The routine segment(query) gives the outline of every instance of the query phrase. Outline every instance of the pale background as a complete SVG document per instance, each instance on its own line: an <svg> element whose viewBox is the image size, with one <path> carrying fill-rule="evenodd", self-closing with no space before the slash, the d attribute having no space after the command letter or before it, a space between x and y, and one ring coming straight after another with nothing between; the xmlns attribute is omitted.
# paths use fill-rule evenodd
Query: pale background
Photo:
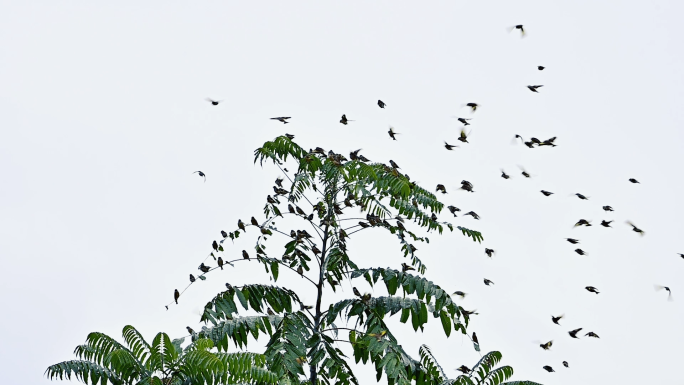
<svg viewBox="0 0 684 385"><path fill-rule="evenodd" d="M645 0L373 2L363 1L330 2L0 1L0 238L3 347L0 352L0 383L47 384L43 372L48 365L73 358L72 351L93 330L120 338L123 325L136 325L150 341L159 330L180 338L188 325L200 329L198 311L225 283L266 282L262 268L227 270L190 289L170 311L164 309L176 287L183 288L222 230L234 230L237 219L260 214L278 170L253 165L252 151L262 143L288 131L305 148L318 146L344 153L359 148L373 161L395 160L405 172L429 189L442 182L449 191L443 202L480 213L481 221L460 217L452 222L484 232L482 246L451 232L418 248L429 278L447 289L470 292L462 306L480 311L469 330L477 332L484 351L500 350L516 372L514 379L530 379L546 384L677 383L684 332L683 260L675 253L684 252L681 171L684 35L681 31L682 2ZM457 334L446 340L437 319L423 336L406 325L393 327L405 348L416 355L419 344L427 342L452 377L460 364L473 365L479 357L467 340ZM349 252L376 260L368 266L399 266L402 261L395 237L382 235L382 244L371 245L380 230L353 239ZM447 153L442 141L454 144L461 125L451 116L472 116L462 105L473 100L483 106L473 115L471 143ZM515 134L543 139L556 135L558 147L531 149L510 143ZM572 340L566 332L580 326L602 338ZM252 247L253 238L245 237L226 249L230 256ZM579 238L588 255L580 258L564 237ZM668 303L666 292L654 292L653 284L670 285L676 300ZM376 383L372 369L357 372L363 385ZM456 191L462 178L475 184L475 194ZM520 22L529 30L526 39L506 29ZM281 285L304 288L295 276L283 274ZM624 223L629 218L648 233L642 239ZM593 219L595 227L572 229L579 218ZM567 314L560 327L551 323L550 314ZM597 226L601 219L616 219L613 230ZM539 349L539 341L555 340L552 352ZM390 124L401 134L395 143L386 134ZM287 127L267 118L293 116ZM498 251L492 260L483 255L484 246ZM346 126L337 123L343 113L355 121ZM526 89L529 84L544 84L537 95ZM216 108L203 100L208 97L225 101ZM569 196L578 191L590 197L588 202ZM599 296L583 290L588 284L599 288ZM513 176L509 181L499 177L501 167ZM557 193L548 199L539 193L541 188ZM385 111L376 107L377 98L388 103ZM613 205L615 213L603 213L602 205ZM482 284L484 276L496 282L491 288ZM534 176L523 179L518 164ZM557 373L546 373L541 366L552 365ZM206 184L192 171L206 172Z"/></svg>

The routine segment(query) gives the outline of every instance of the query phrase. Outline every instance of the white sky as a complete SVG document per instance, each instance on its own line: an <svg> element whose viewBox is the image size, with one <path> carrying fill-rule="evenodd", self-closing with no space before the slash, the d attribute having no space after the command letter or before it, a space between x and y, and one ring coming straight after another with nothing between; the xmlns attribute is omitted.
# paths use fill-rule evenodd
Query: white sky
<svg viewBox="0 0 684 385"><path fill-rule="evenodd" d="M47 365L74 358L72 351L93 330L119 338L123 325L135 325L150 340L159 330L183 337L187 324L198 329L199 310L226 283L265 282L262 268L224 271L191 288L169 312L164 310L175 288L184 287L222 229L233 230L237 220L260 214L278 170L252 165L252 151L262 143L288 131L305 148L319 146L346 154L359 147L373 161L395 160L411 177L430 189L442 182L449 191L443 202L480 213L481 221L461 217L451 222L482 231L486 241L480 246L456 233L432 238L431 245L417 245L430 279L448 289L469 292L462 306L480 311L468 330L477 332L484 351L500 350L518 378L550 384L672 383L684 340L683 275L684 269L681 213L681 166L684 35L680 27L684 3L673 1L448 1L424 3L399 1L296 2L104 2L10 1L0 1L0 188L1 328L5 332L0 369L0 383L44 384ZM479 356L459 334L445 340L439 320L431 320L429 332L414 334L409 324L393 327L410 353L426 342L453 377L457 366L474 364ZM403 261L394 237L363 232L350 245L354 255L378 259L368 266L398 266ZM455 144L460 125L451 116L471 116L461 105L474 100L483 106L473 116L471 143L447 153L442 141ZM510 143L515 134L543 139L556 135L558 147L531 149ZM571 340L566 331L579 327L598 333L602 339ZM248 236L227 249L228 256L253 246ZM579 257L564 237L577 237L588 256ZM654 291L653 284L670 285L676 301L666 302L666 293ZM464 178L475 184L475 194L455 191ZM281 286L304 288L297 277L283 275ZM505 28L523 23L529 34L525 40ZM642 239L624 223L629 218L648 233ZM358 371L363 385L375 383L372 370ZM572 228L580 217L595 221L592 228ZM567 314L560 327L551 323L550 314ZM389 124L401 134L396 142L386 137ZM553 351L542 351L537 343L554 339ZM601 219L615 219L613 230L597 226ZM287 127L267 118L293 116ZM344 127L337 122L343 113L355 121ZM498 251L492 260L483 255L484 246ZM225 101L215 108L205 101L206 96ZM530 84L544 84L536 95L525 88ZM590 197L589 202L570 196L578 191ZM583 289L594 285L602 292L598 296ZM387 102L386 111L376 107L377 98ZM538 192L543 189L557 193L547 199ZM615 213L603 213L602 205L613 205ZM534 176L523 179L518 164ZM485 277L496 282L491 288L481 283ZM557 373L546 373L541 366L552 365ZM206 172L206 184L192 171ZM513 177L500 179L501 167ZM631 176L643 184L629 184Z"/></svg>

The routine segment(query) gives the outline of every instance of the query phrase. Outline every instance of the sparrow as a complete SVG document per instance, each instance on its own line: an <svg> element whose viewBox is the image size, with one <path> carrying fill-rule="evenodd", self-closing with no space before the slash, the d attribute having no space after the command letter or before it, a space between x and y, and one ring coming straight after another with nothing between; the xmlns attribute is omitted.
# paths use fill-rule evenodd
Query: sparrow
<svg viewBox="0 0 684 385"><path fill-rule="evenodd" d="M596 338L600 338L596 333L592 332L588 332L588 333L584 335L587 336Z"/></svg>
<svg viewBox="0 0 684 385"><path fill-rule="evenodd" d="M242 250L242 253L243 259L250 259L250 257L248 253L249 252L247 252L244 250Z"/></svg>
<svg viewBox="0 0 684 385"><path fill-rule="evenodd" d="M174 300L177 305L178 303L178 299L180 295L179 291L176 289L175 288L174 295Z"/></svg>
<svg viewBox="0 0 684 385"><path fill-rule="evenodd" d="M460 371L465 374L467 374L471 371L467 366L463 365L460 366L460 367L456 369L456 370Z"/></svg>
<svg viewBox="0 0 684 385"><path fill-rule="evenodd" d="M386 105L386 103L382 102L384 101L378 100L377 103L379 107L384 109Z"/></svg>
<svg viewBox="0 0 684 385"><path fill-rule="evenodd" d="M527 88L529 89L533 92L538 93L537 89L541 87L543 87L543 85L533 85L529 86L528 84Z"/></svg>
<svg viewBox="0 0 684 385"><path fill-rule="evenodd" d="M400 167L392 160L389 161L389 162L391 166L395 169L400 169Z"/></svg>
<svg viewBox="0 0 684 385"><path fill-rule="evenodd" d="M548 197L549 196L553 194L554 194L554 193L543 190L541 190L541 193L544 195Z"/></svg>
<svg viewBox="0 0 684 385"><path fill-rule="evenodd" d="M291 140L295 138L295 136L290 134L287 134L286 132L285 136L289 139Z"/></svg>
<svg viewBox="0 0 684 385"><path fill-rule="evenodd" d="M260 227L259 223L258 222L255 218L256 217L251 217L251 224L255 226Z"/></svg>
<svg viewBox="0 0 684 385"><path fill-rule="evenodd" d="M200 177L203 177L204 178L204 182L206 182L206 175L201 171L196 171L192 173L198 173Z"/></svg>
<svg viewBox="0 0 684 385"><path fill-rule="evenodd" d="M579 198L583 200L587 200L589 199L585 196L579 193L575 193L577 194L573 194L575 195Z"/></svg>
<svg viewBox="0 0 684 385"><path fill-rule="evenodd" d="M541 71L545 69L545 67L543 66L539 66L537 67L539 71Z"/></svg>
<svg viewBox="0 0 684 385"><path fill-rule="evenodd" d="M612 207L610 206L604 206L602 207L604 211L614 211Z"/></svg>
<svg viewBox="0 0 684 385"><path fill-rule="evenodd" d="M348 125L346 124L350 121L354 121L352 120L348 120L346 116L346 114L343 114L341 118L340 123L345 124L343 125Z"/></svg>
<svg viewBox="0 0 684 385"><path fill-rule="evenodd" d="M275 180L275 183L277 186L282 188L283 187L282 185L283 179L279 177Z"/></svg>
<svg viewBox="0 0 684 385"><path fill-rule="evenodd" d="M215 106L219 104L222 101L213 100L209 98L204 99L208 101L211 103L211 104Z"/></svg>
<svg viewBox="0 0 684 385"><path fill-rule="evenodd" d="M474 219L478 220L480 219L479 215L472 211L469 212L463 215L471 215Z"/></svg>
<svg viewBox="0 0 684 385"><path fill-rule="evenodd" d="M504 172L506 171L501 170L501 177L505 179L509 179L510 177L509 175Z"/></svg>
<svg viewBox="0 0 684 385"><path fill-rule="evenodd" d="M459 136L458 140L464 143L470 143L467 140L467 135L464 129L462 129Z"/></svg>
<svg viewBox="0 0 684 385"><path fill-rule="evenodd" d="M292 118L290 117L275 117L273 118L269 118L272 120L276 120L281 122L285 124L290 123L286 120Z"/></svg>
<svg viewBox="0 0 684 385"><path fill-rule="evenodd" d="M303 268L300 264L300 266L298 266L297 270L296 270L299 275L302 276L303 276Z"/></svg>
<svg viewBox="0 0 684 385"><path fill-rule="evenodd" d="M390 127L389 131L388 132L389 135L392 139L396 141L396 139L395 135L397 134L399 134L393 131L393 127Z"/></svg>
<svg viewBox="0 0 684 385"><path fill-rule="evenodd" d="M639 182L635 179L634 178L630 178L629 181L632 183L636 183L634 184L639 183L641 182Z"/></svg>
<svg viewBox="0 0 684 385"><path fill-rule="evenodd" d="M582 328L579 328L568 332L571 337L574 338L579 338L576 336L578 332L582 330Z"/></svg>
<svg viewBox="0 0 684 385"><path fill-rule="evenodd" d="M189 279L191 283L195 282L196 279L195 279L194 275L190 274L189 277Z"/></svg>
<svg viewBox="0 0 684 385"><path fill-rule="evenodd" d="M288 209L289 213L294 214L296 213L294 206L292 204L288 204Z"/></svg>
<svg viewBox="0 0 684 385"><path fill-rule="evenodd" d="M586 289L586 290L593 293L599 294L598 288L597 290L596 288L592 286L588 286L584 288Z"/></svg>
<svg viewBox="0 0 684 385"><path fill-rule="evenodd" d="M414 270L416 269L406 263L402 263L402 272L411 271L409 270Z"/></svg>
<svg viewBox="0 0 684 385"><path fill-rule="evenodd" d="M548 372L555 372L553 368L550 366L549 365L545 365L544 367L543 365L543 369L544 369Z"/></svg>
<svg viewBox="0 0 684 385"><path fill-rule="evenodd" d="M468 294L461 291L456 291L452 294L455 295L456 295L462 298L466 298L464 297Z"/></svg>
<svg viewBox="0 0 684 385"><path fill-rule="evenodd" d="M587 226L591 226L591 223L588 221L584 219L580 219L575 225L576 226L574 227L583 225Z"/></svg>
<svg viewBox="0 0 684 385"><path fill-rule="evenodd" d="M217 242L216 241L215 239L212 244L212 248L216 251L218 251L219 246Z"/></svg>
<svg viewBox="0 0 684 385"><path fill-rule="evenodd" d="M238 220L238 228L244 231L246 231L246 229L244 223L240 220Z"/></svg>
<svg viewBox="0 0 684 385"><path fill-rule="evenodd" d="M473 184L471 182L464 180L460 183L462 184L461 189L471 192L475 192L473 190Z"/></svg>
<svg viewBox="0 0 684 385"><path fill-rule="evenodd" d="M559 316L551 316L552 318L552 322L555 324L560 325L559 322L559 320L563 318L565 316L563 315Z"/></svg>
<svg viewBox="0 0 684 385"><path fill-rule="evenodd" d="M572 244L576 244L579 243L579 240L574 239L570 238L566 238L566 240Z"/></svg>
<svg viewBox="0 0 684 385"><path fill-rule="evenodd" d="M565 367L568 368L569 366L568 362L566 361L564 361L562 362Z"/></svg>
<svg viewBox="0 0 684 385"><path fill-rule="evenodd" d="M223 260L220 256L217 261L218 265L219 266L222 271L223 269L224 262Z"/></svg>
<svg viewBox="0 0 684 385"><path fill-rule="evenodd" d="M453 151L453 148L458 148L458 146L454 145L452 145L448 144L445 140L444 144L445 142L445 148L448 150Z"/></svg>
<svg viewBox="0 0 684 385"><path fill-rule="evenodd" d="M489 257L491 258L492 256L493 253L494 255L494 251L493 249L485 248L485 254Z"/></svg>
<svg viewBox="0 0 684 385"><path fill-rule="evenodd" d="M485 278L484 280L484 284L488 286L491 284L494 284L493 281L490 280Z"/></svg>
<svg viewBox="0 0 684 385"><path fill-rule="evenodd" d="M197 268L200 270L204 273L207 273L210 269L211 268L207 266L203 263L201 263L201 265Z"/></svg>
<svg viewBox="0 0 684 385"><path fill-rule="evenodd" d="M442 184L438 184L436 188L436 191L440 191L444 194L448 193L447 192L445 186Z"/></svg>
<svg viewBox="0 0 684 385"><path fill-rule="evenodd" d="M353 287L353 292L356 296L361 297L362 297L362 296L356 287Z"/></svg>
<svg viewBox="0 0 684 385"><path fill-rule="evenodd" d="M230 283L226 283L225 285L228 290L231 291L233 290L233 288L231 284Z"/></svg>
<svg viewBox="0 0 684 385"><path fill-rule="evenodd" d="M381 341L384 336L386 335L387 331L384 331L384 330L379 333L369 333L367 334L368 336L376 338L377 341Z"/></svg>
<svg viewBox="0 0 684 385"><path fill-rule="evenodd" d="M472 103L467 103L466 106L471 108L471 109L473 112L477 110L478 104L476 103L474 103L470 102Z"/></svg>
<svg viewBox="0 0 684 385"><path fill-rule="evenodd" d="M189 334L194 335L195 333L193 329L188 326L186 328Z"/></svg>
<svg viewBox="0 0 684 385"><path fill-rule="evenodd" d="M605 227L611 227L610 224L614 221L610 221L602 220L601 225Z"/></svg>
<svg viewBox="0 0 684 385"><path fill-rule="evenodd" d="M457 118L458 121L467 126L468 125L469 125L471 124L467 122L472 119L462 118Z"/></svg>
<svg viewBox="0 0 684 385"><path fill-rule="evenodd" d="M313 306L309 305L305 305L302 303L300 303L300 309L303 310L309 310L313 309Z"/></svg>
<svg viewBox="0 0 684 385"><path fill-rule="evenodd" d="M222 234L223 238L227 238L228 236L228 234L223 230L221 230L221 236Z"/></svg>
<svg viewBox="0 0 684 385"><path fill-rule="evenodd" d="M541 344L540 345L541 348L545 350L549 350L553 343L553 341L548 341L547 343Z"/></svg>
<svg viewBox="0 0 684 385"><path fill-rule="evenodd" d="M575 250L576 253L580 255L584 255L586 254L583 250L578 248L578 249Z"/></svg>
<svg viewBox="0 0 684 385"><path fill-rule="evenodd" d="M479 345L479 342L477 336L475 332L473 332L472 339L473 342Z"/></svg>

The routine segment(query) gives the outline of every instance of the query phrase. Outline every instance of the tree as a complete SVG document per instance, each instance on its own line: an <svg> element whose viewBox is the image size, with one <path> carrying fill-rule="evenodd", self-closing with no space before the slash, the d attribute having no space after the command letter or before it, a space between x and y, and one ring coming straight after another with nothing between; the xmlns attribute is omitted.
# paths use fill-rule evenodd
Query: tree
<svg viewBox="0 0 684 385"><path fill-rule="evenodd" d="M183 338L172 341L166 333L157 333L150 346L133 326L125 326L122 331L126 347L105 334L94 332L89 334L85 344L77 347L74 352L78 360L66 361L50 366L46 371L48 378L61 380L75 378L84 383L99 384L136 384L171 385L245 383L278 384L278 377L265 369L266 357L259 354L242 352L238 353L218 353L209 351L214 345L212 341L204 338L197 339L182 349Z"/></svg>
<svg viewBox="0 0 684 385"><path fill-rule="evenodd" d="M502 354L497 351L493 351L486 354L471 368L461 366L463 374L454 379L449 379L435 358L427 345L422 345L419 350L422 365L427 373L427 377L431 380L428 382L443 385L542 385L535 382L529 381L522 381L502 382L509 379L513 374L513 368L509 366L503 366L495 369L495 366L502 360Z"/></svg>
<svg viewBox="0 0 684 385"><path fill-rule="evenodd" d="M280 377L294 383L359 384L345 355L334 343L342 341L352 345L355 362L371 363L375 366L378 380L385 374L389 384L436 383L420 362L406 353L385 321L385 317L399 314L401 323L410 321L414 330L423 329L430 316L439 319L447 337L454 331L466 332L469 316L440 286L423 277L426 267L416 253L415 242L430 242L426 235L419 236L415 230L442 233L444 229L455 230L452 224L439 221L437 216L444 207L434 194L411 181L392 160L389 166L378 162L372 163L356 152L350 154L350 160L340 154L318 148L306 151L286 136L280 136L255 151L255 163L274 162L289 182L285 189L280 177L264 208L265 221L251 220L249 225L239 220L237 229L227 235L232 241L253 226L259 233L252 255L243 250L243 259L224 262L233 265L239 261L256 261L262 265L276 283L281 269L290 269L305 279L315 293L316 304L306 305L292 289L273 285L249 284L239 287L230 285L205 305L201 321L213 324L198 333L198 338L210 338L221 351L225 351L231 341L240 348L246 346L248 333L257 338L263 332L270 336L265 353L268 368ZM360 266L360 260L347 253L348 238L360 231L386 231L397 237L405 262L400 269ZM334 291L343 279L355 280L363 277L372 287L382 280L388 296L373 297L354 288L354 297L325 306L324 297L328 290ZM283 239L282 251L270 252L267 243L272 239ZM456 228L479 243L483 238L479 232L461 227ZM238 304L245 310L251 309L263 315L238 317ZM297 172L290 174L285 165L292 160ZM276 219L293 225L289 228L276 226ZM353 207L361 210L361 216L348 213ZM223 251L223 242L216 252Z"/></svg>

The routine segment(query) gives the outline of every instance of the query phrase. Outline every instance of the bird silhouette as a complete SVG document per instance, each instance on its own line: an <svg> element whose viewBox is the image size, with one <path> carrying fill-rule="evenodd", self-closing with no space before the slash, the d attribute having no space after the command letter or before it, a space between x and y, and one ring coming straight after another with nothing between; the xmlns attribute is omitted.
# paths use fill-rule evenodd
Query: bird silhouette
<svg viewBox="0 0 684 385"><path fill-rule="evenodd" d="M475 332L473 332L472 339L473 342L479 345L479 341L477 336Z"/></svg>
<svg viewBox="0 0 684 385"><path fill-rule="evenodd" d="M442 184L438 184L436 188L437 193L438 192L442 192L444 194L448 193L447 192L445 186Z"/></svg>
<svg viewBox="0 0 684 385"><path fill-rule="evenodd" d="M523 25L516 25L515 24L514 29L518 29L521 33L521 37L523 37L525 36L525 32L524 27Z"/></svg>
<svg viewBox="0 0 684 385"><path fill-rule="evenodd" d="M501 170L501 177L505 179L509 179L511 177L507 174L506 174L504 170Z"/></svg>
<svg viewBox="0 0 684 385"><path fill-rule="evenodd" d="M552 320L553 323L559 325L560 325L559 322L564 316L565 315L561 315L559 316L551 316Z"/></svg>
<svg viewBox="0 0 684 385"><path fill-rule="evenodd" d="M625 222L631 226L633 231L639 233L642 237L645 233L645 232L637 227L632 223L629 221Z"/></svg>
<svg viewBox="0 0 684 385"><path fill-rule="evenodd" d="M176 288L174 291L174 300L176 304L178 304L178 300L180 295L179 291Z"/></svg>
<svg viewBox="0 0 684 385"><path fill-rule="evenodd" d="M582 330L582 328L579 328L568 332L571 337L574 338L578 338L577 335L578 332Z"/></svg>
<svg viewBox="0 0 684 385"><path fill-rule="evenodd" d="M244 250L242 250L242 255L243 259L250 259L249 253Z"/></svg>
<svg viewBox="0 0 684 385"><path fill-rule="evenodd" d="M445 140L444 144L445 142L445 148L448 150L452 151L454 149L452 148L456 148L460 147L456 145L452 145L448 144Z"/></svg>
<svg viewBox="0 0 684 385"><path fill-rule="evenodd" d="M544 86L542 85L528 85L527 88L531 90L533 92L538 93L538 88L540 88Z"/></svg>
<svg viewBox="0 0 684 385"><path fill-rule="evenodd" d="M460 367L456 369L456 370L460 371L465 374L467 374L471 371L467 366L463 365L460 366Z"/></svg>
<svg viewBox="0 0 684 385"><path fill-rule="evenodd" d="M548 197L549 196L553 194L555 193L553 193L548 191L542 190L541 189L541 193L544 195Z"/></svg>
<svg viewBox="0 0 684 385"><path fill-rule="evenodd" d="M219 266L222 271L223 269L224 262L222 258L222 257L219 257L217 261L218 265Z"/></svg>
<svg viewBox="0 0 684 385"><path fill-rule="evenodd" d="M409 270L414 270L416 269L406 263L402 263L402 272L411 271Z"/></svg>
<svg viewBox="0 0 684 385"><path fill-rule="evenodd" d="M395 169L400 169L400 167L392 160L389 161L389 162L391 166Z"/></svg>
<svg viewBox="0 0 684 385"><path fill-rule="evenodd" d="M223 230L221 230L221 234L224 239L228 237L228 233L227 233Z"/></svg>
<svg viewBox="0 0 684 385"><path fill-rule="evenodd" d="M457 120L466 126L471 124L467 122L473 119L467 118L458 117Z"/></svg>
<svg viewBox="0 0 684 385"><path fill-rule="evenodd" d="M596 333L592 332L589 332L584 335L587 336L595 338L600 338Z"/></svg>
<svg viewBox="0 0 684 385"><path fill-rule="evenodd" d="M477 103L471 103L473 102L465 104L468 107L470 107L472 112L475 112L479 106Z"/></svg>
<svg viewBox="0 0 684 385"><path fill-rule="evenodd" d="M340 120L340 124L341 123L345 125L347 125L348 121L349 122L354 120L348 120L346 116L346 114L343 114Z"/></svg>
<svg viewBox="0 0 684 385"><path fill-rule="evenodd" d="M461 291L456 291L452 294L455 295L456 295L462 298L466 298L464 297L468 294Z"/></svg>
<svg viewBox="0 0 684 385"><path fill-rule="evenodd" d="M485 248L485 254L489 257L491 258L492 256L495 252L493 249Z"/></svg>
<svg viewBox="0 0 684 385"><path fill-rule="evenodd" d="M210 102L211 104L215 106L219 104L221 102L223 102L218 100L213 100L209 98L206 98L205 100Z"/></svg>
<svg viewBox="0 0 684 385"><path fill-rule="evenodd" d="M269 118L272 120L276 120L281 122L285 124L287 124L290 122L286 121L292 117L275 117L273 118Z"/></svg>
<svg viewBox="0 0 684 385"><path fill-rule="evenodd" d="M491 284L494 284L494 282L490 280L485 278L484 280L484 284L488 286Z"/></svg>
<svg viewBox="0 0 684 385"><path fill-rule="evenodd" d="M604 206L602 207L604 211L614 211L612 207L610 206Z"/></svg>
<svg viewBox="0 0 684 385"><path fill-rule="evenodd" d="M551 341L545 342L547 343L540 344L540 347L545 350L549 350L551 347L553 343L552 339Z"/></svg>
<svg viewBox="0 0 684 385"><path fill-rule="evenodd" d="M584 225L585 226L591 226L591 223L588 221L584 219L580 219L575 225L575 227Z"/></svg>
<svg viewBox="0 0 684 385"><path fill-rule="evenodd" d="M382 102L384 101L378 100L377 103L379 107L384 109L386 105L386 103Z"/></svg>
<svg viewBox="0 0 684 385"><path fill-rule="evenodd" d="M561 362L563 363L564 367L568 368L569 366L568 362L566 361Z"/></svg>
<svg viewBox="0 0 684 385"><path fill-rule="evenodd" d="M196 171L192 173L198 173L200 177L203 177L204 178L204 182L206 182L206 176L204 172L200 171Z"/></svg>
<svg viewBox="0 0 684 385"><path fill-rule="evenodd" d="M397 134L399 134L393 131L393 127L390 127L389 131L388 132L389 135L392 139L396 141L396 139L395 135Z"/></svg>
<svg viewBox="0 0 684 385"><path fill-rule="evenodd" d="M543 365L543 369L544 369L548 372L555 372L553 368L550 366L549 365L545 365L544 367Z"/></svg>
<svg viewBox="0 0 684 385"><path fill-rule="evenodd" d="M451 205L447 207L450 212L455 216L453 217L457 217L456 213L454 212L461 211L460 209L452 205ZM684 256L683 257L684 259Z"/></svg>
<svg viewBox="0 0 684 385"><path fill-rule="evenodd" d="M219 249L219 246L217 242L216 241L215 239L212 243L212 248L216 251L220 250Z"/></svg>
<svg viewBox="0 0 684 385"><path fill-rule="evenodd" d="M572 244L576 244L579 243L579 240L578 240L571 238L566 238L566 240Z"/></svg>
<svg viewBox="0 0 684 385"><path fill-rule="evenodd" d="M575 195L580 199L584 200L588 200L588 198L582 194L578 193L575 193L577 194L573 194Z"/></svg>
<svg viewBox="0 0 684 385"><path fill-rule="evenodd" d="M579 248L575 250L576 253L580 255L584 255L587 253L585 252L581 249L580 250Z"/></svg>
<svg viewBox="0 0 684 385"><path fill-rule="evenodd" d="M479 220L480 218L478 214L477 214L473 211L468 211L470 212L463 214L465 215L469 215L473 217L474 219Z"/></svg>
<svg viewBox="0 0 684 385"><path fill-rule="evenodd" d="M238 223L238 228L244 231L246 231L246 229L244 224L239 218Z"/></svg>
<svg viewBox="0 0 684 385"><path fill-rule="evenodd" d="M193 274L190 274L189 277L190 282L192 283L196 281L196 279Z"/></svg>
<svg viewBox="0 0 684 385"><path fill-rule="evenodd" d="M630 178L629 181L632 183L636 184L637 183L641 183L639 182L635 179L634 178Z"/></svg>
<svg viewBox="0 0 684 385"><path fill-rule="evenodd" d="M211 268L207 266L203 263L201 263L201 265L197 268L200 270L204 273L207 273L210 269Z"/></svg>
<svg viewBox="0 0 684 385"><path fill-rule="evenodd" d="M612 220L610 221L602 220L601 225L605 227L610 227L608 228L612 227L609 225L613 222Z"/></svg>
<svg viewBox="0 0 684 385"><path fill-rule="evenodd" d="M671 301L672 299L672 295L670 287L658 285L654 285L655 290L658 291L665 289L668 293L668 301Z"/></svg>
<svg viewBox="0 0 684 385"><path fill-rule="evenodd" d="M585 287L586 290L593 293L599 294L599 293L598 289L592 286L589 286Z"/></svg>
<svg viewBox="0 0 684 385"><path fill-rule="evenodd" d="M540 71L544 70L546 68L543 66L539 66L536 68Z"/></svg>
<svg viewBox="0 0 684 385"><path fill-rule="evenodd" d="M189 334L194 335L195 333L195 331L191 328L188 326L186 328Z"/></svg>

